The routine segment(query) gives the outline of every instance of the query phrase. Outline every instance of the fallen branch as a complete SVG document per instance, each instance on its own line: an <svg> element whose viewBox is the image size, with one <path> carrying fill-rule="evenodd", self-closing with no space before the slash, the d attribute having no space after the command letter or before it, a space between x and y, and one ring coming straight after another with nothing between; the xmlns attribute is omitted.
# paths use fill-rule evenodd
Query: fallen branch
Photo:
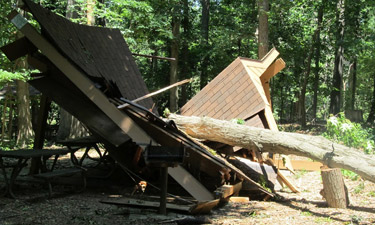
<svg viewBox="0 0 375 225"><path fill-rule="evenodd" d="M365 154L359 150L335 143L323 137L292 133L274 131L242 125L235 124L231 122L214 119L206 117L187 117L174 114L170 114L169 119L173 120L179 128L183 130L189 135L195 138L209 140L224 143L229 145L242 147L248 149L255 147L260 147L262 151L283 154L292 154L307 157L320 162L332 168L341 168L353 171L358 174L363 178L375 183L375 158Z"/></svg>

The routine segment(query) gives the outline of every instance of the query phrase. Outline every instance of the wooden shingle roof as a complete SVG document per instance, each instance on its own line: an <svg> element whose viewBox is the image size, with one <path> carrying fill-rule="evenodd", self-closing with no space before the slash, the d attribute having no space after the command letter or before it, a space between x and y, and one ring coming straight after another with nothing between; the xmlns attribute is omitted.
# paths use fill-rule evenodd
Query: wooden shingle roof
<svg viewBox="0 0 375 225"><path fill-rule="evenodd" d="M280 58L273 63L279 54L276 49L272 49L262 60L253 60L241 57L236 59L188 102L181 108L181 114L187 116L206 116L223 120L240 119L244 119L247 125L266 128L275 128L276 126L271 111L271 107L268 86L269 79L282 69L286 65Z"/></svg>
<svg viewBox="0 0 375 225"><path fill-rule="evenodd" d="M37 4L26 0L25 3L41 26L43 35L53 43L61 53L88 75L91 80L103 91L107 90L112 93L105 93L113 97L123 97L127 99L132 100L145 95L149 93L145 83L141 75L129 49L120 31L116 29L105 28L83 25L71 22L65 18L53 13ZM153 104L150 98L138 103L150 109Z"/></svg>

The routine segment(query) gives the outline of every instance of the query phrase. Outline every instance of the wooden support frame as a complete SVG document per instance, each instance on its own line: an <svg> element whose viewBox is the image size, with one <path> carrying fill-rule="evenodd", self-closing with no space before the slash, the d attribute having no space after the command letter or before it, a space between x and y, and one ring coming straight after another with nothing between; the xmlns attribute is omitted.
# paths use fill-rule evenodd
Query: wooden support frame
<svg viewBox="0 0 375 225"><path fill-rule="evenodd" d="M106 96L99 90L95 86L89 79L66 58L51 44L39 33L36 30L32 25L27 22L28 21L15 11L13 11L8 16L9 20L25 35L27 39L37 47L57 68L61 71L90 99L109 117L127 134L137 143L149 143L152 138L145 133L131 118L117 109L114 105L110 103ZM186 170L179 166L169 170L169 174L196 199L201 200L210 200L214 198L209 195L212 195L207 189Z"/></svg>

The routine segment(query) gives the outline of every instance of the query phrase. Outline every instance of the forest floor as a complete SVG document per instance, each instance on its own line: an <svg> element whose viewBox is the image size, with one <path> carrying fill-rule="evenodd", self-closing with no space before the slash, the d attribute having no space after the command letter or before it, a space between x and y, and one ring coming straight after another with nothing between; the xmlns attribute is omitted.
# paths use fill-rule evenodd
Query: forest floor
<svg viewBox="0 0 375 225"><path fill-rule="evenodd" d="M251 201L247 203L230 203L212 210L208 215L201 215L214 224L375 224L375 184L367 181L344 179L348 188L350 197L350 206L346 209L340 209L328 208L319 193L322 188L320 172L297 171L295 175L289 173L285 174L301 190L301 194L294 194L286 188L276 193L280 196L270 201ZM55 195L48 200L46 190L41 190L40 186L24 185L15 191L17 196L16 200L0 196L0 225L13 224L44 224L48 225L63 224L69 224L73 225L86 224L178 224L171 221L192 216L169 211L166 216L157 214L156 210L112 205L99 202L112 194L118 194L117 188L103 186L94 188L88 187L83 193L65 193L66 186L54 186L54 191L64 193ZM65 159L65 163L70 162Z"/></svg>

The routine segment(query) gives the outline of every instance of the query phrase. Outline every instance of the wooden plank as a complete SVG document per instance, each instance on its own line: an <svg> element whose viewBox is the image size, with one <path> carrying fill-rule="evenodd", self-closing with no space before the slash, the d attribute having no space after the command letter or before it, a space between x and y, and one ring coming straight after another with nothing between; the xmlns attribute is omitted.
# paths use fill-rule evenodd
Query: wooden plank
<svg viewBox="0 0 375 225"><path fill-rule="evenodd" d="M174 87L190 82L192 82L193 79L185 79L185 80L178 82L163 88L159 90L148 94L133 100L131 101L135 103L144 99L149 98L153 96L161 93ZM130 105L126 103L126 104L121 105L117 107L117 108L121 109L126 107Z"/></svg>
<svg viewBox="0 0 375 225"><path fill-rule="evenodd" d="M268 104L265 108L265 116L270 130L278 131L278 128L275 120L273 116L271 107Z"/></svg>
<svg viewBox="0 0 375 225"><path fill-rule="evenodd" d="M262 81L263 82L267 81L274 76L283 69L284 69L286 65L282 58L278 58L271 66L270 65L267 69L260 77L260 78Z"/></svg>
<svg viewBox="0 0 375 225"><path fill-rule="evenodd" d="M238 193L242 188L242 182L240 182L234 185L224 185L220 187L214 191L216 199L217 198L224 199L229 197L230 196Z"/></svg>
<svg viewBox="0 0 375 225"><path fill-rule="evenodd" d="M119 205L123 205L140 207L155 208L159 208L160 204L159 202L148 201L139 199L133 199L124 197L118 198L120 197L112 197L110 198L101 200L100 202L103 203ZM169 203L166 204L167 209L181 211L190 213L194 205L180 205Z"/></svg>
<svg viewBox="0 0 375 225"><path fill-rule="evenodd" d="M238 203L249 203L250 201L249 197L230 197L229 200L229 202Z"/></svg>
<svg viewBox="0 0 375 225"><path fill-rule="evenodd" d="M263 67L266 68L268 68L275 60L279 54L279 52L275 49L277 48L273 48L261 59Z"/></svg>
<svg viewBox="0 0 375 225"><path fill-rule="evenodd" d="M291 163L294 170L298 170L315 171L320 171L320 167L324 165L323 164L319 162L315 162L306 160L291 160ZM278 159L274 160L276 166L280 169L287 169L284 165L282 160L281 159Z"/></svg>
<svg viewBox="0 0 375 225"><path fill-rule="evenodd" d="M191 214L205 214L209 213L212 209L218 205L220 201L218 200L220 199L215 199L215 200L203 202L200 202L191 210Z"/></svg>
<svg viewBox="0 0 375 225"><path fill-rule="evenodd" d="M281 170L277 170L277 175L279 180L280 179L292 192L296 193L300 193L299 189L290 182L280 171Z"/></svg>
<svg viewBox="0 0 375 225"><path fill-rule="evenodd" d="M7 57L10 61L13 61L17 59L30 53L36 52L37 50L37 48L25 37L23 37L11 43L0 48L1 50Z"/></svg>
<svg viewBox="0 0 375 225"><path fill-rule="evenodd" d="M182 167L180 166L176 166L178 167L171 168L170 167L168 171L172 178L176 180L181 186L185 188L186 191L193 196L196 200L201 201L213 200L214 198L211 192L210 192L196 179L187 171Z"/></svg>

